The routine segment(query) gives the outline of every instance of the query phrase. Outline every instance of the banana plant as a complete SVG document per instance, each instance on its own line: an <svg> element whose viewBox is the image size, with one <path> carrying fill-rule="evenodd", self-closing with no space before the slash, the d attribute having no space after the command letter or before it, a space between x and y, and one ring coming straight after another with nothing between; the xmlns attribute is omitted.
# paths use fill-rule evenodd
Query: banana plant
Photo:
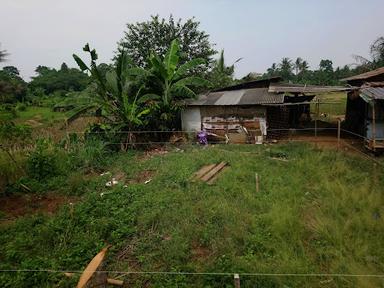
<svg viewBox="0 0 384 288"><path fill-rule="evenodd" d="M168 107L175 104L175 100L196 97L195 93L192 89L192 87L206 87L210 86L210 82L200 77L192 76L189 75L192 70L198 66L205 63L205 59L199 58L193 59L181 65L180 66L179 47L179 42L176 38L172 42L164 58L163 59L153 51L149 58L150 69L146 70L138 67L130 69L129 73L134 76L145 75L151 77L157 87L160 87L156 93L146 94L161 99L161 106Z"/></svg>
<svg viewBox="0 0 384 288"><path fill-rule="evenodd" d="M88 44L82 49L90 54L91 63L88 67L77 54L73 54L74 59L82 71L90 73L96 85L96 93L90 96L89 102L82 106L75 108L69 120L73 120L80 115L90 110L99 110L104 118L118 130L131 130L136 127L144 125L144 116L150 113L150 109L144 103L152 98L149 94L145 97L140 97L142 88L138 89L135 94L131 92L132 81L130 79L129 69L132 67L127 55L124 51L118 56L115 67L104 74L98 67L96 61L98 57L95 49L91 50Z"/></svg>

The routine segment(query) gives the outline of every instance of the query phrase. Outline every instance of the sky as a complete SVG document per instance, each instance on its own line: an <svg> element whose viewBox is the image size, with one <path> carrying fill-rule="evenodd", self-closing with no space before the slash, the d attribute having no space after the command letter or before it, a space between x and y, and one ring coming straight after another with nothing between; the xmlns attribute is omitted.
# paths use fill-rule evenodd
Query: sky
<svg viewBox="0 0 384 288"><path fill-rule="evenodd" d="M278 62L284 57L296 58L301 57L309 62L312 69L316 69L321 59L329 59L333 61L334 67L354 63L353 54L369 57L369 45L377 38L384 35L383 0L268 0L262 1L250 0L82 0L1 0L0 19L0 49L10 53L6 62L2 66L12 65L17 67L26 81L33 75L35 68L39 65L57 68L64 62L71 67L77 67L71 55L76 53L83 57L82 48L87 42L98 51L100 62L110 62L118 42L122 37L127 24L149 20L151 15L158 14L166 19L171 13L176 18L187 19L193 17L200 22L200 28L210 34L210 41L215 44L215 50L224 49L226 62L230 65L238 58L244 58L235 66L237 78L252 72L264 72L274 62Z"/></svg>

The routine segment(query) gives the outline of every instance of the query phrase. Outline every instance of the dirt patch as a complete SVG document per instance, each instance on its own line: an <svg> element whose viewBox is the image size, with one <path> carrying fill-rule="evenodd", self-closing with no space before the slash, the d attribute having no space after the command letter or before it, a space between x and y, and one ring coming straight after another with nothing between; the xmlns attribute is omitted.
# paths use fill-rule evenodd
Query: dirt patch
<svg viewBox="0 0 384 288"><path fill-rule="evenodd" d="M191 252L192 260L198 262L204 262L210 257L212 253L211 252L208 248L200 245L196 243L193 243L192 246Z"/></svg>
<svg viewBox="0 0 384 288"><path fill-rule="evenodd" d="M140 171L134 178L129 180L128 182L129 184L133 184L144 183L151 180L154 176L156 172L157 171L151 170L142 170L144 171Z"/></svg>
<svg viewBox="0 0 384 288"><path fill-rule="evenodd" d="M8 221L13 220L17 218L25 215L32 214L40 212L48 214L54 214L58 208L63 205L77 202L79 199L79 197L73 197L60 195L50 194L41 195L31 194L26 194L24 195L20 195L4 196L0 198L0 209L1 213L5 215L5 217L0 217ZM0 222L2 222L1 218Z"/></svg>

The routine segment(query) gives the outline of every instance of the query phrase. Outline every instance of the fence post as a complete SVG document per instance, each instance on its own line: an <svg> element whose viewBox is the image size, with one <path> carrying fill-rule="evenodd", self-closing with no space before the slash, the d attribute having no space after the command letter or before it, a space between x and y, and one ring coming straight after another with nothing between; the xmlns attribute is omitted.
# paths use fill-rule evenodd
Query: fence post
<svg viewBox="0 0 384 288"><path fill-rule="evenodd" d="M240 278L239 274L234 274L234 282L235 288L240 288Z"/></svg>
<svg viewBox="0 0 384 288"><path fill-rule="evenodd" d="M256 191L258 194L259 190L259 177L258 173L255 173L255 183Z"/></svg>
<svg viewBox="0 0 384 288"><path fill-rule="evenodd" d="M337 136L338 150L340 147L340 143L341 127L341 121L342 120L338 119L338 125Z"/></svg>
<svg viewBox="0 0 384 288"><path fill-rule="evenodd" d="M318 98L316 101L316 114L315 118L316 116L315 121L315 137L317 137L317 123L319 116L319 103L320 105L319 100Z"/></svg>

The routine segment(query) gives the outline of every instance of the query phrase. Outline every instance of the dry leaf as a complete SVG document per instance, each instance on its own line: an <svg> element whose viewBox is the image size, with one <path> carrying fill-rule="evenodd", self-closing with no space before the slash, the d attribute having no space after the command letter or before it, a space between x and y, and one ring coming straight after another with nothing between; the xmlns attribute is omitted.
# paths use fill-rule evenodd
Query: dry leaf
<svg viewBox="0 0 384 288"><path fill-rule="evenodd" d="M108 247L103 248L91 261L83 272L81 276L77 285L77 288L84 288L87 283L99 266L103 260L107 251L108 250L110 246L106 246Z"/></svg>

